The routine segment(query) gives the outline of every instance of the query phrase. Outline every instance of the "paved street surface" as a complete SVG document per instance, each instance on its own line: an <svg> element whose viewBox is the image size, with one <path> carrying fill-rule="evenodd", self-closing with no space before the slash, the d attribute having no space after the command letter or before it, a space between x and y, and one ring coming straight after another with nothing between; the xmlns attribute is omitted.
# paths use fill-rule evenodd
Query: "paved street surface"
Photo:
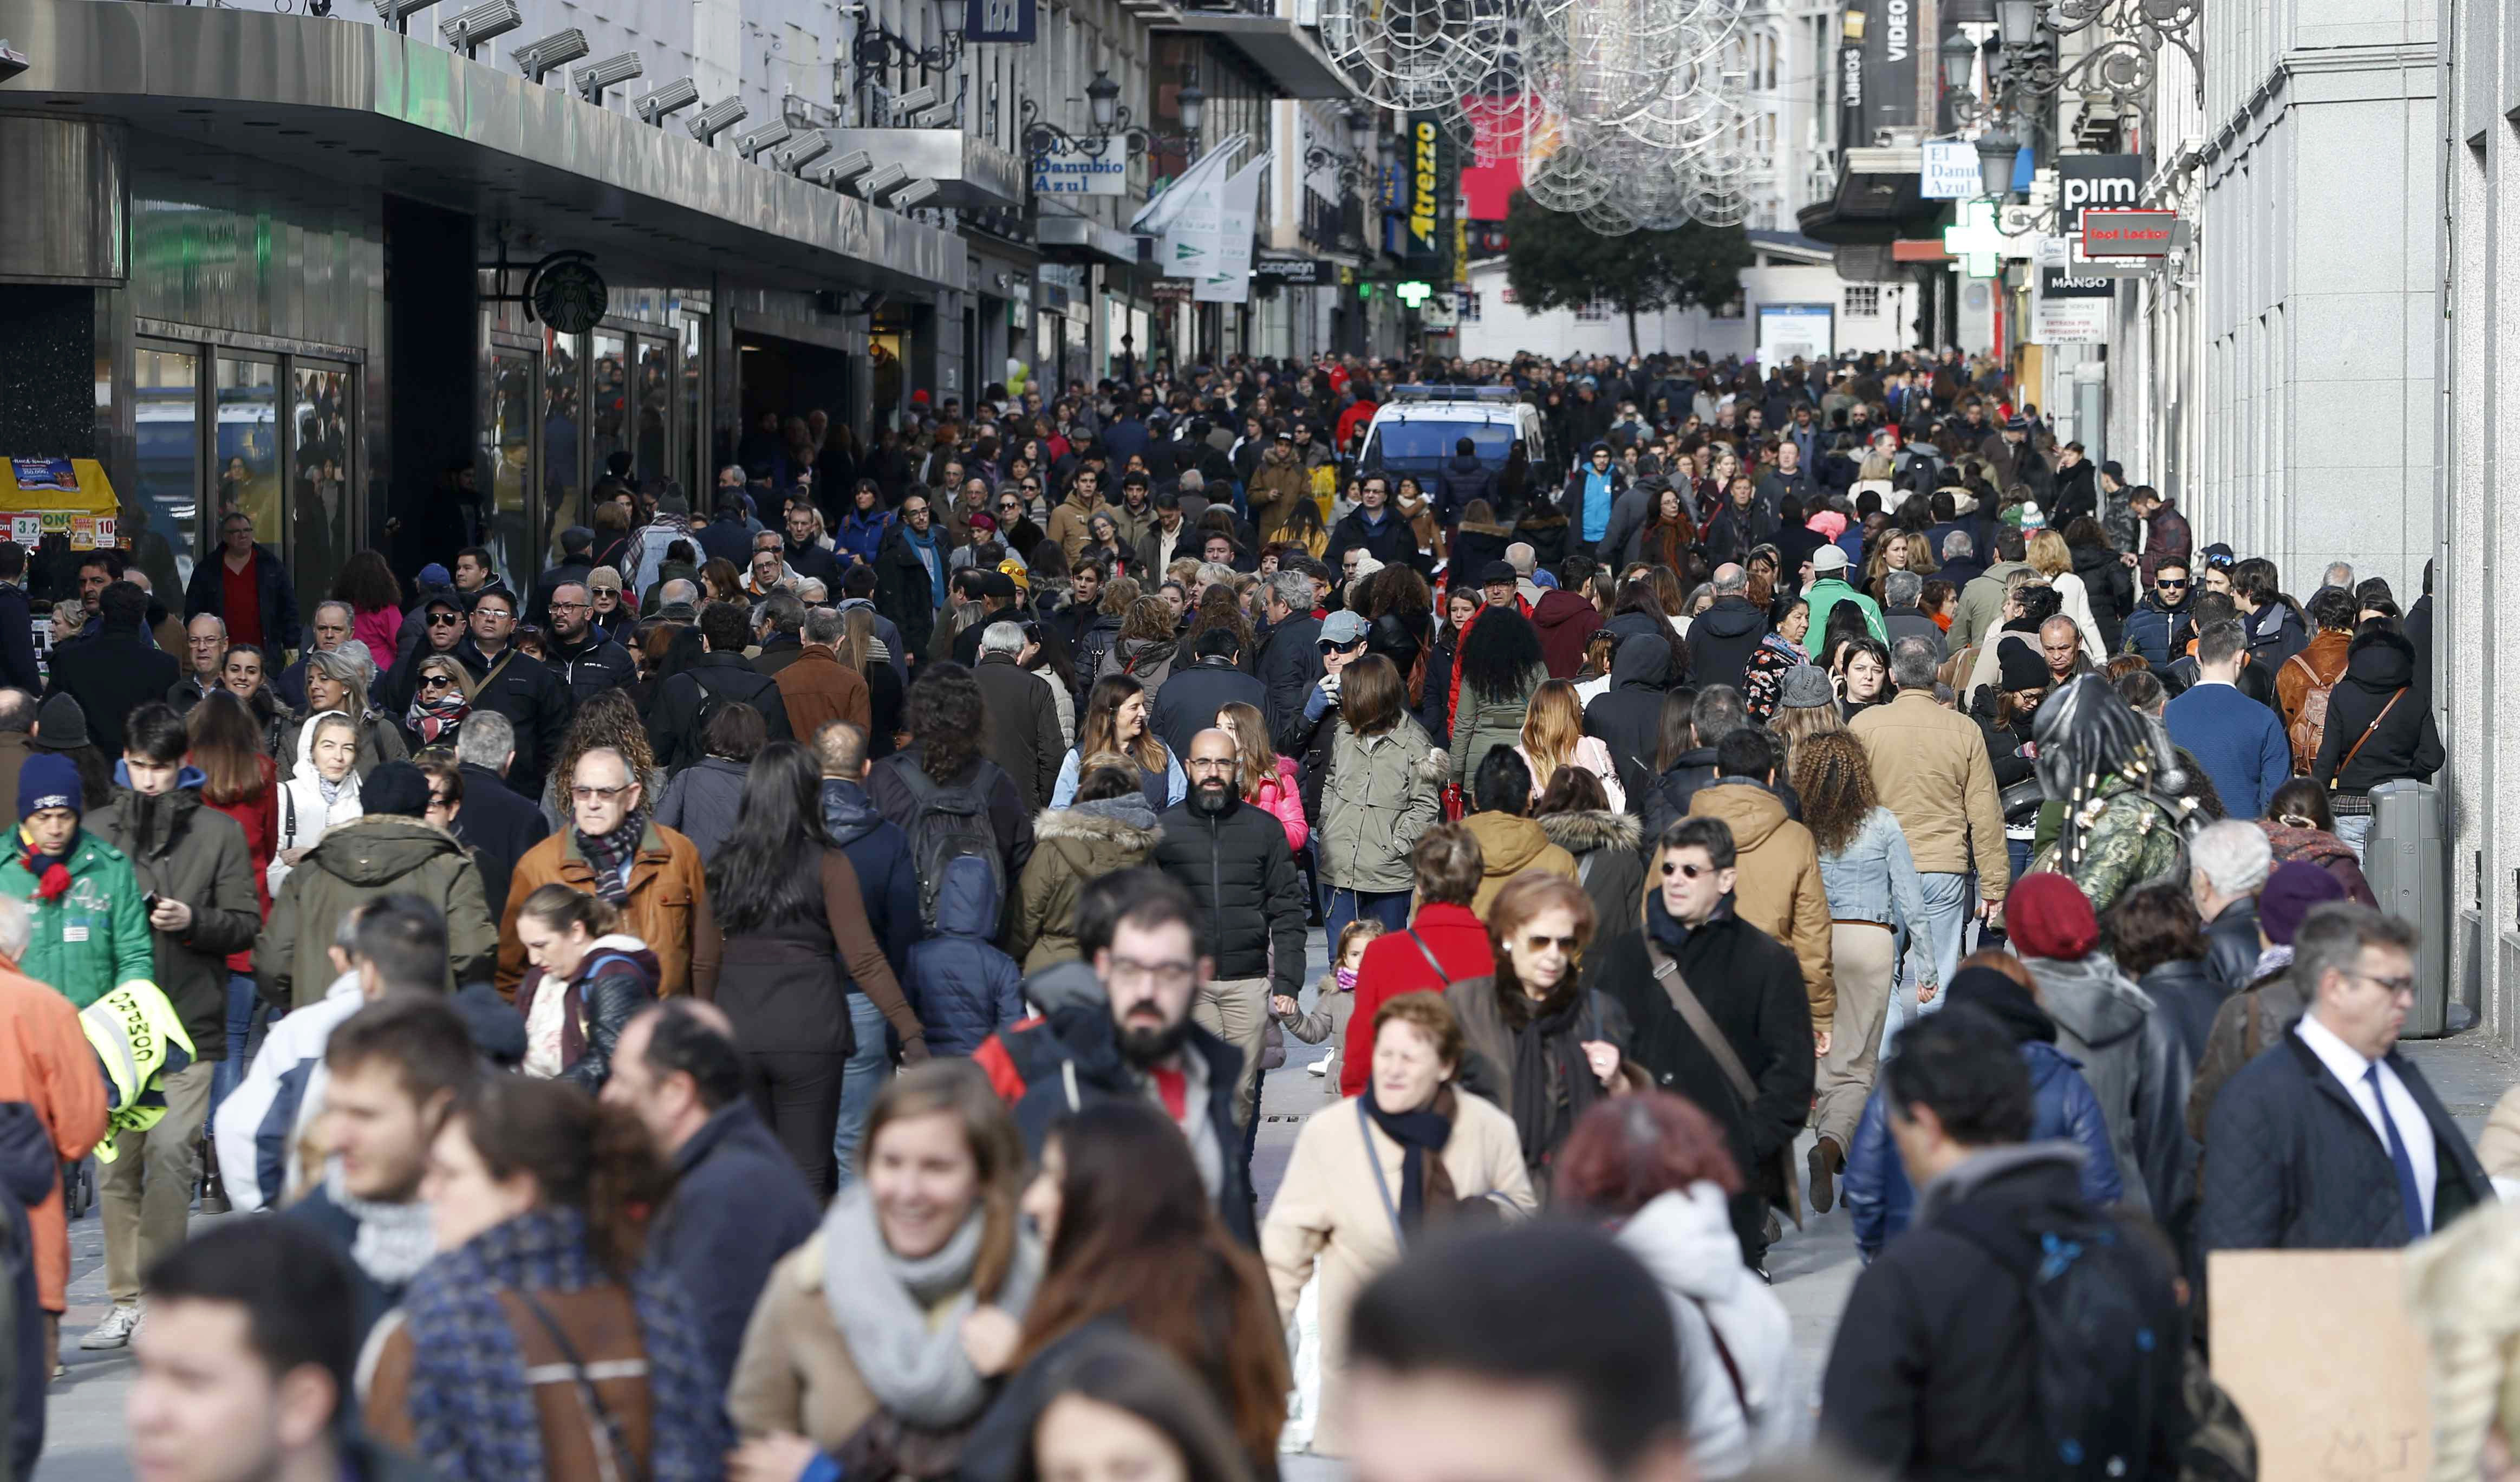
<svg viewBox="0 0 2520 1482"><path fill-rule="evenodd" d="M47 1446L39 1474L44 1482L105 1482L129 1476L123 1458L122 1405L132 1371L128 1352L83 1353L75 1342L102 1315L106 1307L101 1228L93 1212L71 1227L72 1274L62 1347L71 1374L53 1388ZM1770 1254L1770 1271L1793 1322L1803 1375L1814 1396L1840 1311L1859 1269L1843 1208L1787 1233ZM2494 1103L2520 1076L2520 1063L2485 1035L2475 1033L2404 1047L2473 1140ZM1306 1075L1303 1067L1329 1052L1289 1040L1286 1065L1266 1079L1254 1175L1264 1206L1280 1182L1301 1120L1336 1100L1330 1080ZM1285 1482L1338 1482L1345 1469L1325 1458L1291 1457L1284 1468ZM1306 983L1317 981L1326 970L1322 936L1312 934Z"/></svg>

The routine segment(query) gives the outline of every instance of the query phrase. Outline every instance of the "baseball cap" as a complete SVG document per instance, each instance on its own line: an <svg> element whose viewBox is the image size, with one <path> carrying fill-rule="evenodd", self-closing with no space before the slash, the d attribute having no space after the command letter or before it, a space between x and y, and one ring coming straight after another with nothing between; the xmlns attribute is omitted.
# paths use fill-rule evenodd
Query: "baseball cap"
<svg viewBox="0 0 2520 1482"><path fill-rule="evenodd" d="M1366 637L1368 625L1363 615L1351 609L1340 609L1328 614L1323 623L1318 643L1343 649L1355 645Z"/></svg>
<svg viewBox="0 0 2520 1482"><path fill-rule="evenodd" d="M1811 561L1815 573L1845 569L1848 564L1848 558L1842 547L1832 542L1821 545L1814 553Z"/></svg>

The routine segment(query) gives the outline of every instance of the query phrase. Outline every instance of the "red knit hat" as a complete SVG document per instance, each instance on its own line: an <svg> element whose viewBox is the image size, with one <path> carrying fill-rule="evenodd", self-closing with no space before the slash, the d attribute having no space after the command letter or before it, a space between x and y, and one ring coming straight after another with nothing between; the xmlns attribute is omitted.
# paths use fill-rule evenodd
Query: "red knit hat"
<svg viewBox="0 0 2520 1482"><path fill-rule="evenodd" d="M2023 876L2008 892L2004 905L2004 927L2020 957L2058 960L2080 960L2097 945L2098 933L2093 908L2080 887L2066 876L2045 872Z"/></svg>

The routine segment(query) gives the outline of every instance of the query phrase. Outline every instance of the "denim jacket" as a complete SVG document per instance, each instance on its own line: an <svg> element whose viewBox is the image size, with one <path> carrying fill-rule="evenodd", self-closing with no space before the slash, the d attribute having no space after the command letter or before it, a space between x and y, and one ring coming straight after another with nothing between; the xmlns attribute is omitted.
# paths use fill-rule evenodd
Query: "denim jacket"
<svg viewBox="0 0 2520 1482"><path fill-rule="evenodd" d="M1919 880L1908 842L1895 814L1886 807L1874 806L1854 837L1840 853L1820 855L1820 867L1832 920L1903 926L1912 934L1924 931L1927 920Z"/></svg>

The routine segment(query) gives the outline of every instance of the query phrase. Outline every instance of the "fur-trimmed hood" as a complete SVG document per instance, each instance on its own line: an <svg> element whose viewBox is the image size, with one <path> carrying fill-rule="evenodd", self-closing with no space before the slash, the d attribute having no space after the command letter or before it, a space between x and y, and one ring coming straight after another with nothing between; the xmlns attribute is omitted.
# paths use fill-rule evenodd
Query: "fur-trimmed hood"
<svg viewBox="0 0 2520 1482"><path fill-rule="evenodd" d="M1043 809L1035 816L1036 840L1072 839L1114 842L1141 852L1149 852L1160 837L1159 822L1142 794L1131 794L1077 804L1064 809Z"/></svg>
<svg viewBox="0 0 2520 1482"><path fill-rule="evenodd" d="M1536 820L1551 842L1578 857L1607 845L1635 852L1642 848L1642 822L1633 815L1602 810L1542 815Z"/></svg>

